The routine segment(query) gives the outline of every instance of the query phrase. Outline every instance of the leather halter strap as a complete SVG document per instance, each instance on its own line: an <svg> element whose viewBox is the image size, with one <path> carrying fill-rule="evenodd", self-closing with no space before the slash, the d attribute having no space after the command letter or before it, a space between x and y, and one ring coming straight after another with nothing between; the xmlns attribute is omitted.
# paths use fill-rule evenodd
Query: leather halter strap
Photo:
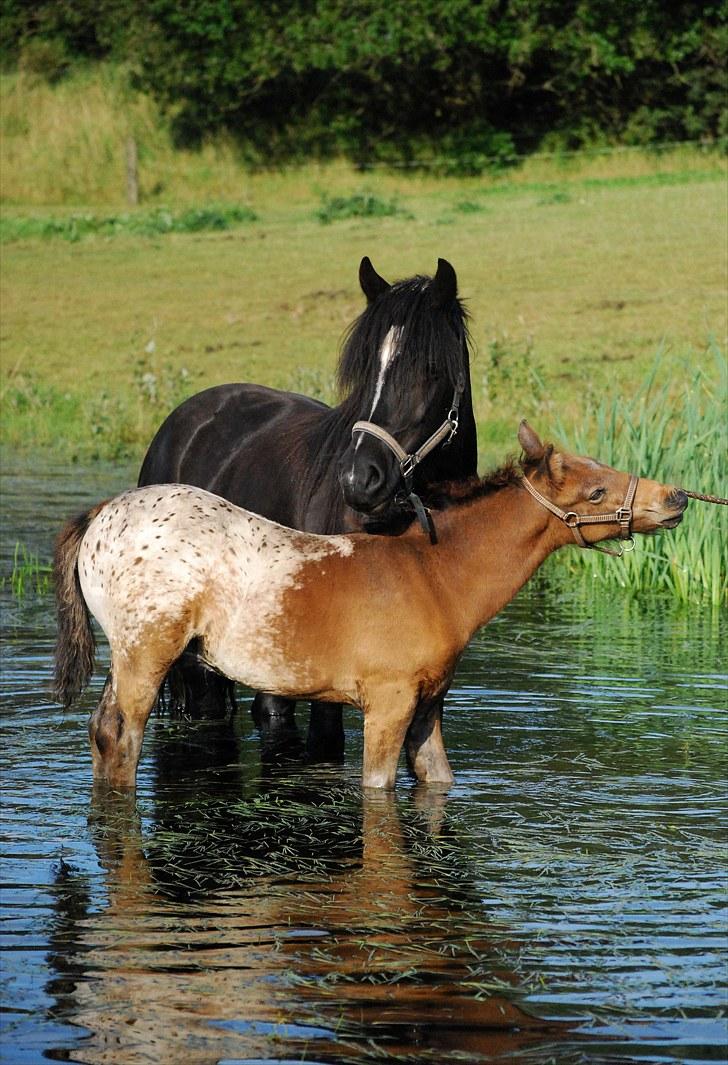
<svg viewBox="0 0 728 1065"><path fill-rule="evenodd" d="M394 436L377 424L367 420L357 421L352 428L352 436L358 432L366 433L381 441L392 451L399 463L400 472L404 482L408 500L412 505L422 528L428 534L433 545L437 543L437 535L430 512L423 504L413 487L414 471L417 465L444 441L448 445L459 429L459 406L465 386L463 378L459 377L454 390L453 399L445 421L424 442L416 451L409 453L404 450Z"/></svg>
<svg viewBox="0 0 728 1065"><path fill-rule="evenodd" d="M634 545L631 528L633 516L633 504L639 479L636 475L631 474L624 501L621 507L616 511L604 514L578 514L573 511L565 512L536 489L526 477L521 478L521 482L528 492L544 507L567 525L571 530L578 545L583 548L597 550L615 557L620 557L627 551L633 549ZM615 551L597 544L587 543L580 530L581 525L618 522L620 528L619 539L630 542L632 546L625 546Z"/></svg>

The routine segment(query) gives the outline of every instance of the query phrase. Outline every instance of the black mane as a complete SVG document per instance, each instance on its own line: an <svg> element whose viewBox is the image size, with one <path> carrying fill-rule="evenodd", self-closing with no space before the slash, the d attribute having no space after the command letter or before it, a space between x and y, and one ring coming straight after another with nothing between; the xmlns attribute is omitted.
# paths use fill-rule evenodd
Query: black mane
<svg viewBox="0 0 728 1065"><path fill-rule="evenodd" d="M366 308L345 334L337 374L338 385L344 398L342 405L358 417L372 397L380 370L379 353L389 330L394 325L402 330L397 358L393 360L387 376L387 389L394 389L397 395L406 395L413 379L428 375L445 376L454 388L458 381L468 379L470 340L468 329L468 315L461 300L455 297L446 308L433 308L429 289L433 279L420 275L395 283Z"/></svg>
<svg viewBox="0 0 728 1065"><path fill-rule="evenodd" d="M311 499L328 476L338 456L335 451L349 436L354 422L368 415L381 367L379 353L389 330L395 325L402 329L398 353L388 369L386 387L405 403L414 381L426 376L445 376L454 390L457 384L468 386L470 378L469 365L471 340L468 328L468 313L461 300L456 297L444 307L434 307L429 291L433 278L418 275L394 283L365 308L344 335L336 378L343 401L323 418L308 439L309 452L307 473L301 486L302 497ZM335 478L331 482L330 508L332 513L340 506L340 490ZM291 437L291 446L295 449L300 446L300 438Z"/></svg>

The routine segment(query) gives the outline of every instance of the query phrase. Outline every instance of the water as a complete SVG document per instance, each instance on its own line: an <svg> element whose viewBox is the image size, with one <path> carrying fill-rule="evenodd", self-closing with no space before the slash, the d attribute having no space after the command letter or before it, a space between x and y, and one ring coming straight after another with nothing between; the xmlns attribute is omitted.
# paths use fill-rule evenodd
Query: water
<svg viewBox="0 0 728 1065"><path fill-rule="evenodd" d="M17 1065L51 1059L95 1064L343 1061L716 1062L726 1058L724 800L726 679L720 651L722 619L699 608L675 612L663 601L642 608L622 598L560 592L541 583L521 597L473 642L461 664L446 712L446 741L457 783L447 795L413 785L401 768L395 795L361 795L361 725L356 711L348 712L346 765L308 766L299 755L295 734L278 747L262 742L250 721L244 692L239 715L231 722L149 721L135 805L93 795L85 723L103 682L104 648L93 688L73 710L62 713L47 696L54 634L51 599L29 596L18 605L3 591L3 996L2 1061ZM3 569L7 574L16 538L49 558L51 537L66 516L132 482L132 472L99 467L92 472L47 468L32 475L10 469L5 478Z"/></svg>

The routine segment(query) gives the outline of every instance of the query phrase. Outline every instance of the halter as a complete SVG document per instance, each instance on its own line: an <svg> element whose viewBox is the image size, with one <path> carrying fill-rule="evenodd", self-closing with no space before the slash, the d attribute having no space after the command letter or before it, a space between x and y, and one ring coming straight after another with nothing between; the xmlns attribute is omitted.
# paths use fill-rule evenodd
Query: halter
<svg viewBox="0 0 728 1065"><path fill-rule="evenodd" d="M521 478L521 483L536 500L570 528L578 545L583 548L594 549L618 558L635 548L631 528L633 516L633 504L639 480L638 476L631 474L623 504L617 511L605 514L593 515L580 515L573 511L565 512L544 496L525 477ZM617 551L595 544L587 543L578 526L589 524L617 522L620 526L619 539L630 542Z"/></svg>
<svg viewBox="0 0 728 1065"><path fill-rule="evenodd" d="M414 490L414 471L417 465L438 446L444 441L446 447L452 440L459 429L459 406L465 386L463 376L459 376L454 390L453 399L445 421L440 426L416 451L409 453L404 450L399 443L389 432L373 422L364 420L357 421L352 428L352 436L358 432L368 433L381 441L393 452L399 463L400 472L404 482L407 500L412 504L422 529L428 534L433 545L438 542L435 527L430 513Z"/></svg>

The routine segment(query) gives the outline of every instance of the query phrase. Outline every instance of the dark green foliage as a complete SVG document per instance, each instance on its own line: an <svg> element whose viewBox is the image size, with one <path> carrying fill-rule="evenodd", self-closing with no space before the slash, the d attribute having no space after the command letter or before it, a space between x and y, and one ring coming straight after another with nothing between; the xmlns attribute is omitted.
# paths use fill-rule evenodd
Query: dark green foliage
<svg viewBox="0 0 728 1065"><path fill-rule="evenodd" d="M125 233L153 236L176 232L195 232L207 230L225 230L235 226L256 220L256 215L250 208L238 206L209 206L202 208L191 208L176 212L161 208L146 212L99 216L90 213L69 215L65 217L6 217L0 220L0 240L6 242L36 237L51 238L55 237L74 242L89 234L99 234L109 237Z"/></svg>
<svg viewBox="0 0 728 1065"><path fill-rule="evenodd" d="M362 193L344 197L323 198L321 206L316 212L316 216L320 222L327 224L333 221L357 217L382 217L396 215L412 216L398 206L395 201L386 201L371 194Z"/></svg>
<svg viewBox="0 0 728 1065"><path fill-rule="evenodd" d="M122 55L128 41L131 24L138 16L142 6L138 0L46 0L30 3L25 0L3 0L0 16L0 59L6 66L15 61L52 81L57 77L57 64L53 56L64 56L64 68L68 67L72 58L101 59L115 53ZM45 65L40 57L44 52L50 59Z"/></svg>
<svg viewBox="0 0 728 1065"><path fill-rule="evenodd" d="M222 128L235 133L251 163L266 165L285 159L345 153L363 166L371 160L425 162L446 172L471 173L512 164L516 155L543 145L568 148L602 142L640 144L689 139L715 140L726 136L725 73L728 33L724 6L719 2L667 4L662 0L370 0L132 0L48 0L31 6L7 0L2 21L2 55L24 58L31 39L55 42L42 62L56 77L63 69L63 55L123 55L135 71L136 83L156 96L169 111L178 140L191 145Z"/></svg>

